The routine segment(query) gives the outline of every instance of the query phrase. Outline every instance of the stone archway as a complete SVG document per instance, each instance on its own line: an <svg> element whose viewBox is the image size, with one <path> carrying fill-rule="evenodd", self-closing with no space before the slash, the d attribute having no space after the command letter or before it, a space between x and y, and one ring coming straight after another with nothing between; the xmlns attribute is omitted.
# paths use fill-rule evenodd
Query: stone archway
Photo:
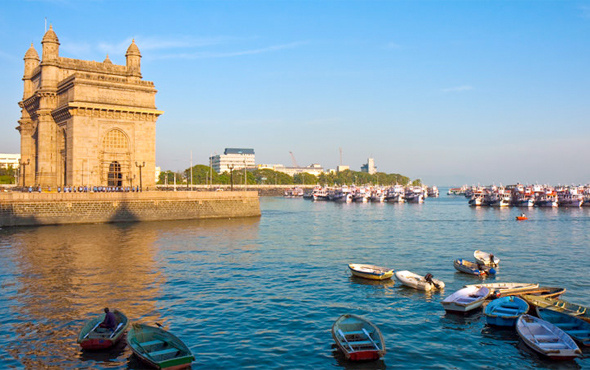
<svg viewBox="0 0 590 370"><path fill-rule="evenodd" d="M131 171L131 167L129 141L128 136L120 129L116 128L108 131L103 138L101 156L101 184L109 186L123 186L129 182Z"/></svg>

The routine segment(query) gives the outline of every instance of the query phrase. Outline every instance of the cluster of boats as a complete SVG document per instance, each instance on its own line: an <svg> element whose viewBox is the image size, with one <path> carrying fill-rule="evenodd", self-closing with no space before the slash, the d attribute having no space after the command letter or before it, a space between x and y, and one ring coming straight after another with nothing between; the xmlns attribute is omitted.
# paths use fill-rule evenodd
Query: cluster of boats
<svg viewBox="0 0 590 370"><path fill-rule="evenodd" d="M477 250L474 252L475 262L469 261L465 259L455 259L454 264L455 269L461 272L473 275L480 276L486 276L495 275L500 259L491 254L483 251Z"/></svg>
<svg viewBox="0 0 590 370"><path fill-rule="evenodd" d="M147 365L154 368L172 370L188 368L195 359L190 350L180 339L160 326L151 326L143 324L133 323L126 336L126 343L131 349L134 355ZM112 329L105 328L100 325L105 318L105 314L97 315L85 323L80 332L77 341L84 350L102 350L111 348L122 340L129 326L129 320L121 311L113 310L116 320L116 327Z"/></svg>
<svg viewBox="0 0 590 370"><path fill-rule="evenodd" d="M518 185L484 187L480 186L467 188L463 194L468 198L470 206L481 206L504 207L512 206L523 207L573 207L590 206L590 186L560 186L556 187L545 185L528 185L516 184ZM452 194L460 194L453 191Z"/></svg>
<svg viewBox="0 0 590 370"><path fill-rule="evenodd" d="M482 308L487 324L491 326L514 327L525 344L540 354L554 360L570 360L582 356L579 346L590 347L590 310L586 307L560 299L566 289L557 287L543 287L538 284L507 282L509 283L483 283L466 285L441 301L444 310L449 313L467 314ZM378 359L386 353L382 335L376 327L367 320L353 315L344 315L333 325L332 334L338 346L345 354L347 359ZM385 267L363 264L350 264L348 267L354 276L375 280L385 280L394 276L405 286L424 291L428 291L436 289L443 290L445 286L444 282L434 278L430 273L423 276L407 271L396 271ZM476 269L487 271L498 267L500 259L487 252L474 251ZM366 336L347 336L348 327L342 328L342 322L352 322L359 327L364 327L371 336L373 347L369 347ZM484 274L457 267L457 259L454 266L458 270L472 275L483 276ZM356 348L348 343L358 341L368 346Z"/></svg>
<svg viewBox="0 0 590 370"><path fill-rule="evenodd" d="M297 187L290 189L285 192L286 197L300 197L317 201L332 201L344 203L357 202L364 203L369 202L384 203L382 202L401 203L423 203L425 198L430 197L439 197L439 189L435 186L430 187L422 186L404 186L399 184L390 187L365 185L364 186L346 185L332 187L324 186L316 186L312 191L305 193L302 189Z"/></svg>

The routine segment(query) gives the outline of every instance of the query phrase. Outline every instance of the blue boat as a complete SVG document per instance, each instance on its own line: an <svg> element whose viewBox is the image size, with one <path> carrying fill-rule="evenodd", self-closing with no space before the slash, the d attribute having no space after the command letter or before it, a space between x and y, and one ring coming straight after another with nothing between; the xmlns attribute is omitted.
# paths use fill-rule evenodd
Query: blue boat
<svg viewBox="0 0 590 370"><path fill-rule="evenodd" d="M540 318L551 323L564 331L576 341L584 346L590 346L590 323L562 312L551 310L552 309L536 308Z"/></svg>
<svg viewBox="0 0 590 370"><path fill-rule="evenodd" d="M484 314L485 315L487 324L499 326L506 326L510 327L515 326L518 317L527 312L529 308L528 302L516 296L506 296L493 300L485 307Z"/></svg>

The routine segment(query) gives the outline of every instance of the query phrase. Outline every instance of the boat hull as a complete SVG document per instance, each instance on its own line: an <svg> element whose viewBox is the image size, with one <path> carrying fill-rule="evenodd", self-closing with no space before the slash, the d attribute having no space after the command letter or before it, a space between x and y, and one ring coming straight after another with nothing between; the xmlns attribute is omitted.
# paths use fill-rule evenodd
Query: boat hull
<svg viewBox="0 0 590 370"><path fill-rule="evenodd" d="M98 326L104 319L104 313L86 322L80 333L77 341L82 349L89 350L99 350L111 348L119 342L123 338L124 334L128 327L129 322L126 316L121 312L115 309L113 312L116 318L117 326L114 331L104 328L99 328Z"/></svg>
<svg viewBox="0 0 590 370"><path fill-rule="evenodd" d="M189 349L182 341L172 334L163 329L141 324L133 324L127 338L127 342L134 355L146 364L158 369L174 370L183 369L190 367L194 357Z"/></svg>
<svg viewBox="0 0 590 370"><path fill-rule="evenodd" d="M554 360L571 360L580 356L581 352L573 340L564 332L553 324L538 318L525 314L518 318L516 326L517 332L525 344L538 353Z"/></svg>
<svg viewBox="0 0 590 370"><path fill-rule="evenodd" d="M445 285L441 280L436 279L432 279L433 283L427 282L423 277L413 273L409 271L396 271L394 274L399 281L405 286L419 290L428 291L436 289L444 289Z"/></svg>
<svg viewBox="0 0 590 370"><path fill-rule="evenodd" d="M463 288L455 292L443 300L441 303L445 311L455 313L467 313L481 307L483 303L489 294L489 289L484 287L480 288Z"/></svg>
<svg viewBox="0 0 590 370"><path fill-rule="evenodd" d="M388 269L384 267L370 265L352 264L347 265L353 275L358 277L373 280L383 280L390 279L393 275L393 269Z"/></svg>
<svg viewBox="0 0 590 370"><path fill-rule="evenodd" d="M385 355L386 350L382 334L378 328L369 321L356 315L346 314L339 317L333 325L331 330L332 336L338 348L344 355L347 360L356 361L364 361L377 360Z"/></svg>
<svg viewBox="0 0 590 370"><path fill-rule="evenodd" d="M503 326L510 327L514 327L519 316L525 313L529 310L529 306L526 301L518 297L509 296L509 297L500 298L492 301L485 307L484 314L488 325Z"/></svg>

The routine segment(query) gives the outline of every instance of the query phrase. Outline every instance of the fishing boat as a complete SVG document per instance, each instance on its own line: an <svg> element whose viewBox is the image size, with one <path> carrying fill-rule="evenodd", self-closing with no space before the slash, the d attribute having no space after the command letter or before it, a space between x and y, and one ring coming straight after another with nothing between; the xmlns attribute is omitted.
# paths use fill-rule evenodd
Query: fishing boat
<svg viewBox="0 0 590 370"><path fill-rule="evenodd" d="M556 298L550 298L541 296L533 295L523 295L522 297L532 306L537 310L540 308L545 308L565 313L583 320L590 323L590 309L587 307Z"/></svg>
<svg viewBox="0 0 590 370"><path fill-rule="evenodd" d="M486 283L466 285L463 287L487 287L490 291L490 297L496 298L501 296L516 295L524 292L525 293L539 287L539 284L521 283L509 282L504 283Z"/></svg>
<svg viewBox="0 0 590 370"><path fill-rule="evenodd" d="M499 265L500 259L492 254L490 253L479 250L475 250L477 251L474 251L474 255L475 259L478 264L483 264L483 265L495 267Z"/></svg>
<svg viewBox="0 0 590 370"><path fill-rule="evenodd" d="M526 216L516 216L516 220L519 221L528 220L528 217Z"/></svg>
<svg viewBox="0 0 590 370"><path fill-rule="evenodd" d="M482 306L483 303L488 296L490 292L488 288L484 287L476 288L478 287L467 287L459 290L444 299L441 303L446 311L449 312L466 313Z"/></svg>
<svg viewBox="0 0 590 370"><path fill-rule="evenodd" d="M344 354L346 359L354 361L371 360L377 360L385 355L386 350L382 334L378 328L369 321L359 316L351 314L344 314L338 318L333 325L331 330L332 336L337 346Z"/></svg>
<svg viewBox="0 0 590 370"><path fill-rule="evenodd" d="M349 264L348 266L354 276L368 279L377 280L381 280L390 279L393 275L394 270L388 268L377 266L365 264Z"/></svg>
<svg viewBox="0 0 590 370"><path fill-rule="evenodd" d="M444 289L445 285L441 280L433 278L431 274L427 274L426 276L421 276L406 270L405 270L395 272L395 277L404 285L418 290L429 291L433 289Z"/></svg>
<svg viewBox="0 0 590 370"><path fill-rule="evenodd" d="M175 370L190 367L192 362L195 359L190 350L181 340L169 332L161 328L135 323L132 326L127 335L127 342L132 351L139 359L155 368L160 369Z"/></svg>
<svg viewBox="0 0 590 370"><path fill-rule="evenodd" d="M535 351L554 360L569 360L574 359L582 354L581 351L570 336L556 326L546 321L530 315L524 314L517 321L516 326L517 332L526 345Z"/></svg>
<svg viewBox="0 0 590 370"><path fill-rule="evenodd" d="M122 339L124 333L127 329L129 324L128 318L121 312L115 309L113 313L115 316L117 325L114 330L100 327L105 317L105 312L87 321L82 328L79 334L77 341L83 349L105 349L114 346L118 341Z"/></svg>
<svg viewBox="0 0 590 370"><path fill-rule="evenodd" d="M553 324L564 331L569 335L577 342L587 347L590 346L590 323L565 313L544 308L537 308L537 313L540 318Z"/></svg>
<svg viewBox="0 0 590 370"><path fill-rule="evenodd" d="M454 261L454 265L455 269L461 272L473 275L479 276L496 275L496 270L492 267L486 266L471 262L464 259L458 259Z"/></svg>
<svg viewBox="0 0 590 370"><path fill-rule="evenodd" d="M508 296L496 299L487 304L484 310L484 316L485 314L487 324L499 326L507 326L511 327L515 326L517 318L521 315L527 313L529 306L526 301L521 298L513 296Z"/></svg>

